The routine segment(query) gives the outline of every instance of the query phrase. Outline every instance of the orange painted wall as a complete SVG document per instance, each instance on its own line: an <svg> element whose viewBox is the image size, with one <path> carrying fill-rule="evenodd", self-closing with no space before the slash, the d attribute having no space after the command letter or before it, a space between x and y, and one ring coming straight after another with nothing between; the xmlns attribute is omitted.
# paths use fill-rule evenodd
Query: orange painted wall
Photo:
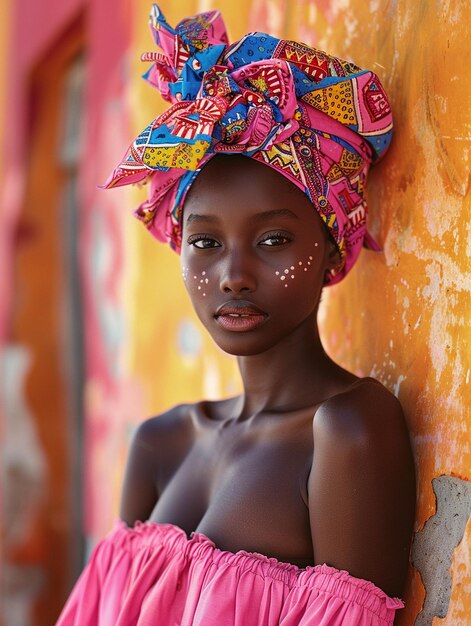
<svg viewBox="0 0 471 626"><path fill-rule="evenodd" d="M471 480L469 361L470 266L469 233L470 199L469 191L471 90L466 82L467 72L463 59L471 57L469 34L471 5L457 1L437 4L429 2L352 2L331 4L329 11L315 11L312 23L312 39L340 55L353 58L361 66L373 63L391 96L395 121L396 135L390 154L371 176L369 191L371 229L384 247L383 255L364 251L357 270L343 283L328 293L323 320L324 338L332 355L354 371L375 376L396 393L404 406L410 427L417 465L418 490L417 531L436 510L431 480L443 474ZM433 620L434 626L468 625L471 614L471 561L471 525L468 520L466 536L455 551L451 566L453 586L447 618ZM411 577L401 624L411 624L421 605L425 594L416 571Z"/></svg>

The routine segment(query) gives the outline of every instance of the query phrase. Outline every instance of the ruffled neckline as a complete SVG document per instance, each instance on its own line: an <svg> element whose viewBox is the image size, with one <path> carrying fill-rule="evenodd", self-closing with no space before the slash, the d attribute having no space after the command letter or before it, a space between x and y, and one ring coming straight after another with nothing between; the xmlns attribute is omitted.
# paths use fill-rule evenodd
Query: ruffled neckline
<svg viewBox="0 0 471 626"><path fill-rule="evenodd" d="M298 566L261 553L242 550L234 552L220 549L216 546L215 542L203 533L194 531L189 535L180 527L170 523L161 523L149 521L136 521L133 527L129 526L121 518L116 518L110 536L122 543L140 541L149 546L165 543L179 546L188 554L202 549L213 551L218 560L229 564L238 562L242 559L254 565L260 565L272 573L278 573L284 578L288 576L296 580L298 584L309 584L310 580L321 577L347 583L376 596L383 601L388 609L399 609L404 607L404 601L397 597L390 597L379 587L372 582L352 575L346 570L338 569L325 563L314 565L309 565L303 568Z"/></svg>

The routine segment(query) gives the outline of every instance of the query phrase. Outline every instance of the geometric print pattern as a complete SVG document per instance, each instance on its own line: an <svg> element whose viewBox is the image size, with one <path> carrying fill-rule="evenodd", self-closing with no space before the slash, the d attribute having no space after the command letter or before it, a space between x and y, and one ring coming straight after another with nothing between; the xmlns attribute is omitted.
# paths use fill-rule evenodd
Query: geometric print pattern
<svg viewBox="0 0 471 626"><path fill-rule="evenodd" d="M181 215L186 194L206 162L216 154L241 154L257 160L273 168L306 193L336 243L341 255L342 265L326 279L327 284L334 284L343 278L353 265L363 245L375 249L379 248L366 230L365 184L370 165L384 154L392 139L392 115L388 99L377 74L299 42L279 39L262 32L249 33L230 45L220 11L209 11L183 19L174 29L169 25L157 5L153 5L150 17L151 32L159 50L143 54L143 60L153 62L144 77L171 106L149 124L133 142L105 184L106 188L145 181L150 181L148 198L134 213L157 239L168 242L178 253L181 247Z"/></svg>

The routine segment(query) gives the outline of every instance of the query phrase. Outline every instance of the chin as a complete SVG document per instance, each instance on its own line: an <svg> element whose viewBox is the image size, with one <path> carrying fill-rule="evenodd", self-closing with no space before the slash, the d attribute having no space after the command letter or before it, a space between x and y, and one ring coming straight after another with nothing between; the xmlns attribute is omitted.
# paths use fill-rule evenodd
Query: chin
<svg viewBox="0 0 471 626"><path fill-rule="evenodd" d="M227 354L237 357L241 357L254 356L260 354L266 350L259 350L248 347L245 349L235 347L227 348L223 346L219 345L220 348Z"/></svg>
<svg viewBox="0 0 471 626"><path fill-rule="evenodd" d="M274 341L267 342L266 338L263 342L260 337L256 337L256 332L247 332L245 333L233 333L234 336L226 337L223 338L212 335L212 339L221 350L228 354L239 357L246 356L253 356L261 354L273 347Z"/></svg>

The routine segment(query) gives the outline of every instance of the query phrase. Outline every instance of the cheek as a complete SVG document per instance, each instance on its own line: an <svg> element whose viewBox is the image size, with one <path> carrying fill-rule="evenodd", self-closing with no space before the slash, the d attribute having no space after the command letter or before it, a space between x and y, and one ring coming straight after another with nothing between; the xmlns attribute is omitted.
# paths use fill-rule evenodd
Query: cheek
<svg viewBox="0 0 471 626"><path fill-rule="evenodd" d="M316 250L316 253L295 261L290 264L285 266L281 266L274 271L274 282L285 289L289 293L290 289L288 288L301 284L311 283L316 273L319 272L319 257ZM313 244L316 246L319 244Z"/></svg>
<svg viewBox="0 0 471 626"><path fill-rule="evenodd" d="M206 271L195 272L183 264L182 265L182 277L186 288L189 294L192 299L202 297L206 297L207 293L207 288L209 288L209 278Z"/></svg>

